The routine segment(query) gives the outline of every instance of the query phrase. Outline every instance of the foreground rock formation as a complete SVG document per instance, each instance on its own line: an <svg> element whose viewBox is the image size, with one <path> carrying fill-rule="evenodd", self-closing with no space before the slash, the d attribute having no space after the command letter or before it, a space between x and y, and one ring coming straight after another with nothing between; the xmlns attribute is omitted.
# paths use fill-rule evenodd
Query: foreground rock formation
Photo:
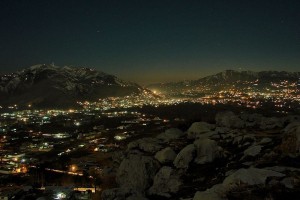
<svg viewBox="0 0 300 200"><path fill-rule="evenodd" d="M231 111L216 114L216 124L209 124L205 122L194 122L186 132L174 128L166 130L155 138L144 138L131 142L120 160L116 175L117 188L106 190L102 192L102 199L107 200L177 199L204 200L239 199L282 199L287 196L291 199L298 199L300 192L300 116L279 117L265 117L259 114L246 114L236 115Z"/></svg>

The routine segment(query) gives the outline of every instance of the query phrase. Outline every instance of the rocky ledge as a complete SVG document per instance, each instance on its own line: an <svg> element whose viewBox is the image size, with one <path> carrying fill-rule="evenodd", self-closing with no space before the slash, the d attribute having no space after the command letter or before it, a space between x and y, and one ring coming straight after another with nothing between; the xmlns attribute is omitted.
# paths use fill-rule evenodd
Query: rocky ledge
<svg viewBox="0 0 300 200"><path fill-rule="evenodd" d="M156 137L139 139L129 144L126 151L118 154L114 158L120 163L116 173L116 181L119 187L103 191L101 199L110 200L179 199L203 200L250 199L281 199L285 198L294 199L300 196L300 116L274 117L265 117L259 114L243 114L237 115L232 112L228 111L216 114L216 124L209 124L205 122L195 122L184 132L175 128L169 129Z"/></svg>

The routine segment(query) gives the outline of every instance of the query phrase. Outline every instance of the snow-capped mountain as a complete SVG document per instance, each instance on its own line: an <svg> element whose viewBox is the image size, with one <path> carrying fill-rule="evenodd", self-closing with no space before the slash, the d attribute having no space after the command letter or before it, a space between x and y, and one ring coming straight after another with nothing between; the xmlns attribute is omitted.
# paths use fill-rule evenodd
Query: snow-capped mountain
<svg viewBox="0 0 300 200"><path fill-rule="evenodd" d="M233 88L232 89L238 88L240 89L252 87L255 84L255 91L261 91L270 86L279 85L284 81L288 81L290 83L299 83L300 77L300 72L273 71L263 71L259 72L247 71L243 71L227 70L216 74L204 77L197 80L191 80L179 82L175 82L154 84L148 86L149 89L158 90L166 94L176 94L188 91L195 91L193 92L201 91L202 93L216 91Z"/></svg>
<svg viewBox="0 0 300 200"><path fill-rule="evenodd" d="M111 96L123 96L135 93L140 93L143 89L139 86L137 84L123 81L112 75L107 74L93 69L80 67L61 67L42 64L44 65L36 65L15 73L0 76L0 104L5 105L10 105L14 104L23 105L33 104L42 107L59 107L72 106L76 105L76 102L86 100L94 101L100 98Z"/></svg>

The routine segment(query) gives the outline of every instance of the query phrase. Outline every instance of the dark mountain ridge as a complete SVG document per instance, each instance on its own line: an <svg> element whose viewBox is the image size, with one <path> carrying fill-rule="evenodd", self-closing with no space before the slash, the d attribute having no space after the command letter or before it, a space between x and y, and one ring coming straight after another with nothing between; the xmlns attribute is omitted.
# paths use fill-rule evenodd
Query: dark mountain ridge
<svg viewBox="0 0 300 200"><path fill-rule="evenodd" d="M103 98L111 96L123 96L140 93L143 89L137 84L121 80L116 77L93 69L82 67L61 67L50 65L36 65L14 73L0 76L0 104L5 105L34 105L38 107L47 107L60 108L77 106L77 101L83 101L85 100L94 101L100 98Z"/></svg>
<svg viewBox="0 0 300 200"><path fill-rule="evenodd" d="M228 70L221 72L214 75L207 76L196 80L192 80L177 82L163 83L153 84L148 86L149 89L158 90L164 93L179 93L183 90L197 90L197 88L206 88L206 90L213 90L215 91L220 90L227 89L231 87L245 87L245 88L250 86L257 85L256 89L262 89L270 85L274 84L279 84L284 81L293 82L299 82L300 76L300 72L273 71L263 71L259 72L247 71L243 71Z"/></svg>

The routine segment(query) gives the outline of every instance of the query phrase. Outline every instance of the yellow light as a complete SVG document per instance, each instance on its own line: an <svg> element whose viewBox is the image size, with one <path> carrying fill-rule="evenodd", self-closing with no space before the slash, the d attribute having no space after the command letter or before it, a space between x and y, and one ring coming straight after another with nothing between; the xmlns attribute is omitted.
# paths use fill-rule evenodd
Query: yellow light
<svg viewBox="0 0 300 200"><path fill-rule="evenodd" d="M71 164L70 169L72 172L76 172L77 170L77 166L76 165L72 165Z"/></svg>

